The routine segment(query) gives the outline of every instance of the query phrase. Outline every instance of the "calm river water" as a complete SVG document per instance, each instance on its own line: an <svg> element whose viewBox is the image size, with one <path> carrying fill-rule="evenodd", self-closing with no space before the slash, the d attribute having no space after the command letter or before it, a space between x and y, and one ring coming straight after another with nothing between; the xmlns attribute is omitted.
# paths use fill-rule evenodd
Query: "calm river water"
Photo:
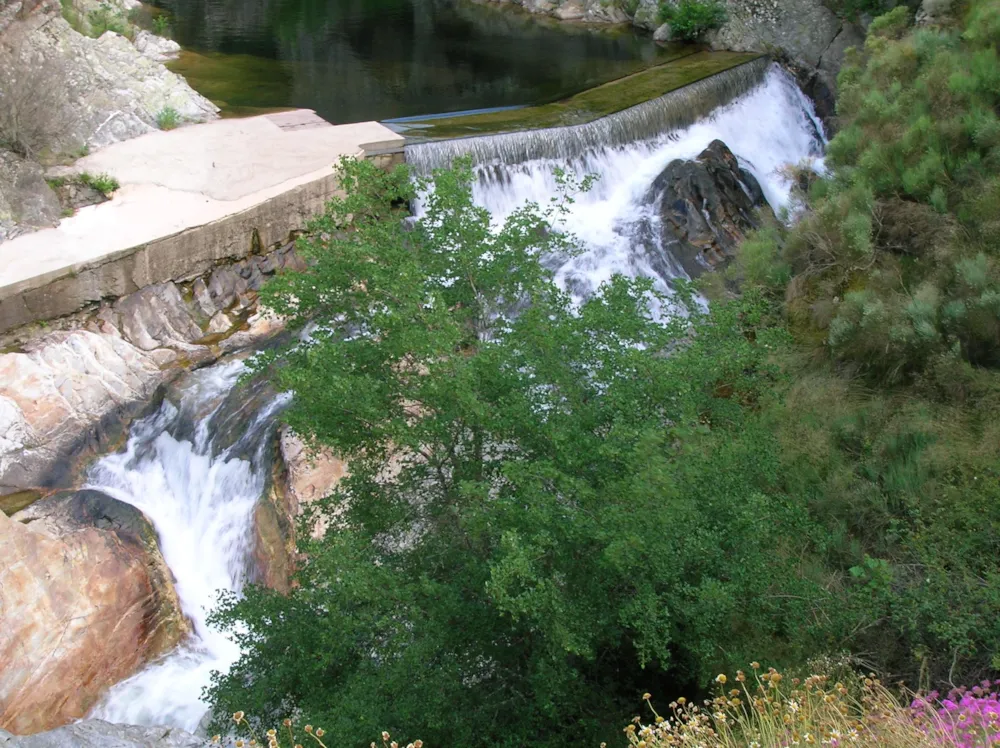
<svg viewBox="0 0 1000 748"><path fill-rule="evenodd" d="M625 27L611 30L571 25L461 0L154 0L170 21L174 38L186 49L181 61L172 66L204 94L233 113L249 113L264 107L310 107L334 123L541 103L555 100L656 63L665 52L648 37Z"/></svg>

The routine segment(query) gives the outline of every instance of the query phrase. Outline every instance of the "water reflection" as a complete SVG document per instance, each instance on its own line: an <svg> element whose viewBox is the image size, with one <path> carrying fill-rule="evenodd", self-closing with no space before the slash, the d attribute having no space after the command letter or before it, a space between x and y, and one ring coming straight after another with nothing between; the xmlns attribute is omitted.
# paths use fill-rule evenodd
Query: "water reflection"
<svg viewBox="0 0 1000 748"><path fill-rule="evenodd" d="M296 106L312 108L333 122L377 119L490 107L540 103L560 98L645 67L663 53L651 40L628 29L610 31L548 23L534 17L459 0L159 0L159 5L170 14L175 37L184 47L199 54L188 55L177 67L201 92L234 108Z"/></svg>

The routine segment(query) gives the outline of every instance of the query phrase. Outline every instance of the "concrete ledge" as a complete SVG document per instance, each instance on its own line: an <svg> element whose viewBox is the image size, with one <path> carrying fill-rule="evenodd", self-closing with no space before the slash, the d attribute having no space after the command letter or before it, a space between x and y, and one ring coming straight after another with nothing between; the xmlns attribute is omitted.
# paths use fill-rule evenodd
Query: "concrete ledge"
<svg viewBox="0 0 1000 748"><path fill-rule="evenodd" d="M65 316L106 298L118 297L156 283L194 278L222 260L237 259L285 241L319 212L339 188L333 168L341 156L372 157L379 161L399 159L403 139L375 122L333 127L306 110L279 115L198 125L167 133L156 133L110 147L77 163L77 170L114 175L123 185L112 201L83 209L57 226L0 244L0 333L33 322Z"/></svg>

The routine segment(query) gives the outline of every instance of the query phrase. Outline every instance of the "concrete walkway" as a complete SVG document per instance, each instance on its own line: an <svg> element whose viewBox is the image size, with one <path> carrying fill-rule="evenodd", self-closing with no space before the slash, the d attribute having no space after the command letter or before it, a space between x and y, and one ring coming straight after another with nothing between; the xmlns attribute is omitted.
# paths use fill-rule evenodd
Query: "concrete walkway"
<svg viewBox="0 0 1000 748"><path fill-rule="evenodd" d="M248 254L255 232L262 247L281 241L320 210L336 189L332 168L343 155L362 157L401 151L403 138L377 122L332 126L307 109L286 113L220 121L150 134L111 146L75 163L73 171L113 175L122 185L111 201L82 209L55 227L0 243L0 332L24 323L61 316L101 298L128 293L149 284L183 278L215 261Z"/></svg>

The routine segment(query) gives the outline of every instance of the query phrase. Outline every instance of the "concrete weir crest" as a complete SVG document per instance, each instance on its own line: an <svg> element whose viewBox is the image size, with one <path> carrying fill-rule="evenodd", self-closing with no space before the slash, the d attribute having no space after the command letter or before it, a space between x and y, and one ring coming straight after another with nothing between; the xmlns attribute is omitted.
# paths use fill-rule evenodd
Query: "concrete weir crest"
<svg viewBox="0 0 1000 748"><path fill-rule="evenodd" d="M82 209L56 226L0 243L0 334L26 324L65 316L107 298L119 297L158 282L190 280L224 260L240 260L258 247L267 248L285 241L319 212L339 188L333 168L343 155L390 163L402 157L403 138L377 122L331 125L308 109L241 119L231 119L154 133L113 145L75 163L74 171L111 175L122 185L111 201Z"/></svg>

